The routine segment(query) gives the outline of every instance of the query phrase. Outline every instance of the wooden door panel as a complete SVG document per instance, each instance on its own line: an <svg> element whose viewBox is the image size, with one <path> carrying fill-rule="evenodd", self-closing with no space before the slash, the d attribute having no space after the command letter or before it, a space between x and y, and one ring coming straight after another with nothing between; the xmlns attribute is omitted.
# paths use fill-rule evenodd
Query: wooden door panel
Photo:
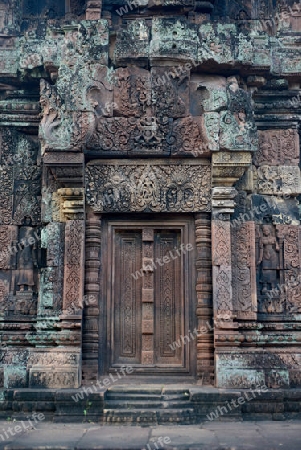
<svg viewBox="0 0 301 450"><path fill-rule="evenodd" d="M187 333L188 300L185 305L185 269L187 262L179 250L184 240L182 230L168 226L156 227L142 225L128 228L121 226L112 229L111 242L112 267L108 267L111 304L110 310L111 322L110 326L111 334L111 370L122 364L130 364L140 372L153 373L189 371L187 354L189 345L181 345L174 350L171 346Z"/></svg>
<svg viewBox="0 0 301 450"><path fill-rule="evenodd" d="M183 294L182 290L183 284L183 275L181 272L182 261L181 256L177 254L175 249L180 248L181 240L180 233L175 231L160 231L155 233L155 260L159 262L154 274L155 284L155 355L157 364L170 365L181 365L182 361L183 347L178 348L174 350L170 347L180 336L184 332L183 327L183 306L182 302Z"/></svg>
<svg viewBox="0 0 301 450"><path fill-rule="evenodd" d="M136 279L131 275L141 268L141 233L121 231L115 233L115 243L113 277L114 281L113 285L114 325L114 364L137 364L141 363L141 341L139 332L141 329L141 276Z"/></svg>

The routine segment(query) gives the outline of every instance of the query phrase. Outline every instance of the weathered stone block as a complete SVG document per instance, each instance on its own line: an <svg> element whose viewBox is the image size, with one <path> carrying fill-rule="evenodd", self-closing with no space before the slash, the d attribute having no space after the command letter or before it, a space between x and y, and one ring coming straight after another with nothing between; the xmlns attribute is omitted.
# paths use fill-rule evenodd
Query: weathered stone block
<svg viewBox="0 0 301 450"><path fill-rule="evenodd" d="M147 61L149 54L149 50L150 30L148 25L146 21L142 19L137 20L127 21L127 28L120 31L117 35L116 44L114 53L114 57L115 63L119 65L125 62L127 63L131 61L137 64Z"/></svg>
<svg viewBox="0 0 301 450"><path fill-rule="evenodd" d="M213 61L220 64L233 64L235 56L233 50L236 31L236 26L231 24L212 24L209 23L200 25L198 32L198 38L199 42L198 47L198 55L197 60L201 63L209 62Z"/></svg>
<svg viewBox="0 0 301 450"><path fill-rule="evenodd" d="M150 58L152 61L159 60L188 61L197 61L197 31L194 25L190 24L182 17L178 18L154 18L152 24L152 39L150 43Z"/></svg>
<svg viewBox="0 0 301 450"><path fill-rule="evenodd" d="M282 166L278 167L274 166L265 165L258 168L257 171L254 171L254 186L258 193L268 195L278 194L295 195L301 193L301 184L300 171L299 167L295 166Z"/></svg>
<svg viewBox="0 0 301 450"><path fill-rule="evenodd" d="M59 368L40 366L29 369L29 387L34 388L78 388L80 384L78 370L78 368L62 367Z"/></svg>

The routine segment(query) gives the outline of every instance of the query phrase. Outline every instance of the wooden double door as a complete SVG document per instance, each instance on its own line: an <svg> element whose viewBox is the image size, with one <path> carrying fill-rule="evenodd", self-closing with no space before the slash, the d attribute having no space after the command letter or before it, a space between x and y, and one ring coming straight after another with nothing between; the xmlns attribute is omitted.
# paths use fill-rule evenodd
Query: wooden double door
<svg viewBox="0 0 301 450"><path fill-rule="evenodd" d="M188 341L185 337L193 324L192 312L193 298L193 275L192 271L193 245L190 241L190 221L186 221L170 222L140 221L127 223L116 221L109 221L106 228L107 238L106 263L107 321L107 368L114 371L122 365L131 365L134 369L134 373L193 373L192 354L196 343L192 340Z"/></svg>

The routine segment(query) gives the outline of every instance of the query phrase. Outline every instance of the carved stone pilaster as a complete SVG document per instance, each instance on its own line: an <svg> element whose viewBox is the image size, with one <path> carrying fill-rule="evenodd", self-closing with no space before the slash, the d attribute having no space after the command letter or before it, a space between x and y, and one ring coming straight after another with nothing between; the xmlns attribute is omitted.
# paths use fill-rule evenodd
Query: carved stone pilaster
<svg viewBox="0 0 301 450"><path fill-rule="evenodd" d="M210 331L212 318L212 286L211 263L211 222L209 214L197 214L195 217L195 227L197 254L196 260L197 280L196 288L197 294L197 314L199 335L197 339L197 372L198 378L201 378L203 384L212 384L214 376L214 354L213 333ZM202 329L206 329L206 333L202 333Z"/></svg>
<svg viewBox="0 0 301 450"><path fill-rule="evenodd" d="M98 374L99 338L101 343L104 338L104 332L103 327L99 328L99 323L98 316L103 317L103 306L99 299L101 292L100 280L101 264L100 251L101 253L101 220L99 216L91 215L86 222L86 242L85 252L86 256L85 265L86 269L85 274L85 299L84 310L83 333L83 381L93 380L97 379ZM100 361L100 368L102 365L102 361Z"/></svg>
<svg viewBox="0 0 301 450"><path fill-rule="evenodd" d="M233 313L232 290L232 278L231 255L231 247L230 220L214 220L212 223L212 253L213 275L213 294L214 318L222 319L226 316L231 317Z"/></svg>
<svg viewBox="0 0 301 450"><path fill-rule="evenodd" d="M212 266L213 288L213 308L215 345L218 345L218 341L222 335L222 342L225 335L232 334L234 313L232 286L231 238L230 215L234 210L234 199L236 192L235 188L225 187L213 188L212 199L213 212L212 229Z"/></svg>

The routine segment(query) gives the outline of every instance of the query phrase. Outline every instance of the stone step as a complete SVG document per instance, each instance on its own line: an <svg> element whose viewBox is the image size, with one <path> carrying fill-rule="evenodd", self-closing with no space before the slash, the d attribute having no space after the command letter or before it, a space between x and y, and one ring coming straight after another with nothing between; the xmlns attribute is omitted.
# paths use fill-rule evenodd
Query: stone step
<svg viewBox="0 0 301 450"><path fill-rule="evenodd" d="M129 410L121 409L104 409L103 414L103 422L112 423L143 423L148 424L153 423L157 423L157 415L156 410L133 410L127 409Z"/></svg>
<svg viewBox="0 0 301 450"><path fill-rule="evenodd" d="M149 424L162 424L166 423L173 424L171 423L180 424L191 424L196 423L197 419L193 408L185 408L181 409L162 409L158 410L148 409L104 409L103 422L115 424L126 423Z"/></svg>
<svg viewBox="0 0 301 450"><path fill-rule="evenodd" d="M130 408L131 410L138 409L159 409L163 406L162 405L161 401L155 401L146 399L145 401L139 401L127 399L127 400L123 399L119 399L117 400L106 400L104 404L104 408L107 409L128 409Z"/></svg>
<svg viewBox="0 0 301 450"><path fill-rule="evenodd" d="M197 418L195 414L195 412L193 408L176 408L174 409L162 409L157 411L157 418L158 424L174 423L177 424L192 424L197 423Z"/></svg>
<svg viewBox="0 0 301 450"><path fill-rule="evenodd" d="M138 394L142 393L146 395L161 395L162 391L162 386L146 385L136 385L138 386L132 385L120 385L118 386L113 386L108 389L108 393L113 393L118 392L118 394Z"/></svg>
<svg viewBox="0 0 301 450"><path fill-rule="evenodd" d="M127 393L129 394L115 392L111 393L112 392L107 392L105 398L109 401L119 400L122 401L189 401L190 397L189 393L182 394L176 395L177 394L172 395L168 394L168 395L163 394L161 395L149 395L141 393L142 394L133 394Z"/></svg>
<svg viewBox="0 0 301 450"><path fill-rule="evenodd" d="M144 401L136 401L136 399L132 399L122 400L121 399L115 400L109 400L105 401L104 405L106 409L123 409L127 408L134 409L143 409L147 408L160 409L191 408L191 403L185 400L175 401L155 401L147 399Z"/></svg>
<svg viewBox="0 0 301 450"><path fill-rule="evenodd" d="M150 400L155 401L161 401L162 397L161 395L155 395L139 394L135 394L127 393L129 394L114 392L115 393L107 392L106 395L106 400L114 400L127 401L131 400L140 401L146 401Z"/></svg>

